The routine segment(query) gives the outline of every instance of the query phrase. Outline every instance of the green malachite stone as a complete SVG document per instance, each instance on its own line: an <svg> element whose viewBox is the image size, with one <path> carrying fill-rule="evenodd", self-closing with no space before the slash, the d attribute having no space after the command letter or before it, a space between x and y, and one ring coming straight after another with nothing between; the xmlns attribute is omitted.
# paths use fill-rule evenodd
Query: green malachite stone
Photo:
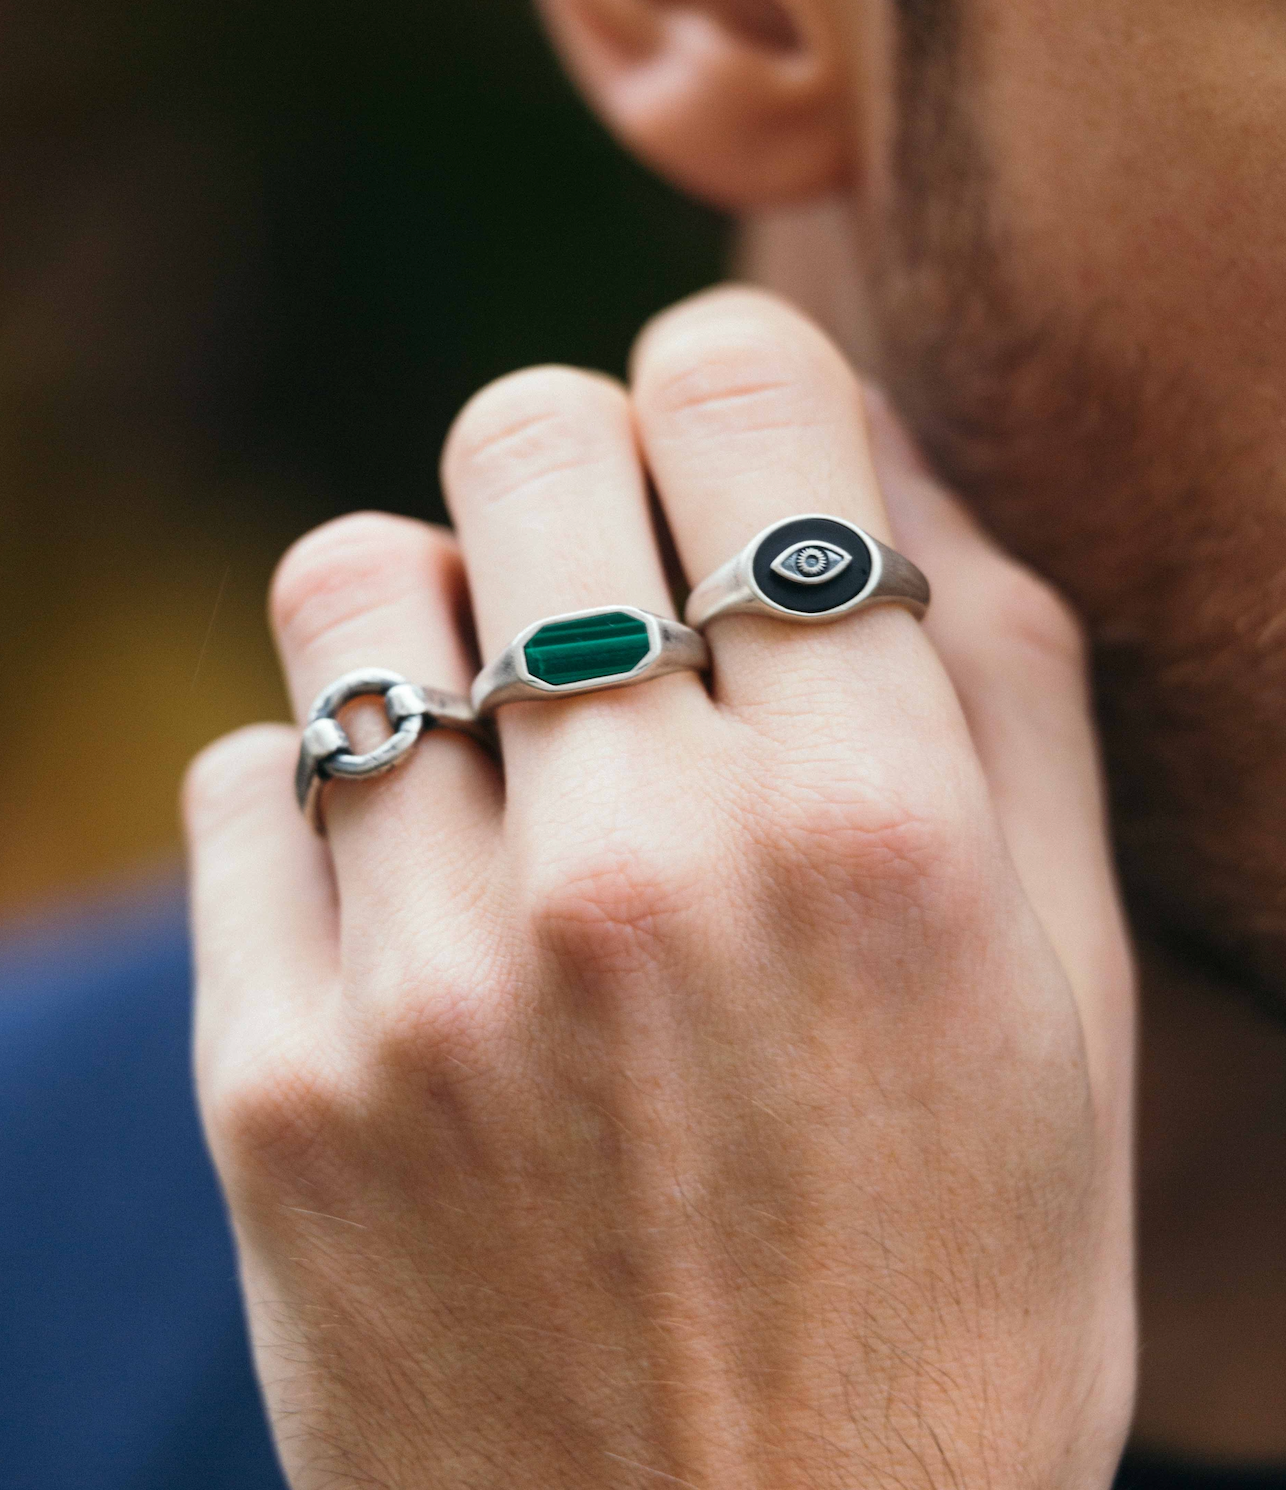
<svg viewBox="0 0 1286 1490"><path fill-rule="evenodd" d="M650 648L648 629L640 619L623 612L609 612L569 620L553 622L541 627L524 645L526 667L533 676L552 685L562 685L627 673L643 660Z"/></svg>

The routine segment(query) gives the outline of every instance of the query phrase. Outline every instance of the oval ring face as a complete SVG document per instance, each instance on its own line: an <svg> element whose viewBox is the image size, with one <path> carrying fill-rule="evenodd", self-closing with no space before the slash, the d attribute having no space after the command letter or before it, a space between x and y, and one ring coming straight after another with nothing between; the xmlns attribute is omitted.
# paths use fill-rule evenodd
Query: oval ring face
<svg viewBox="0 0 1286 1490"><path fill-rule="evenodd" d="M866 588L871 577L873 554L860 530L838 520L819 516L808 516L786 520L765 533L756 547L750 568L754 586L762 598L777 609L802 615L819 616L848 607Z"/></svg>

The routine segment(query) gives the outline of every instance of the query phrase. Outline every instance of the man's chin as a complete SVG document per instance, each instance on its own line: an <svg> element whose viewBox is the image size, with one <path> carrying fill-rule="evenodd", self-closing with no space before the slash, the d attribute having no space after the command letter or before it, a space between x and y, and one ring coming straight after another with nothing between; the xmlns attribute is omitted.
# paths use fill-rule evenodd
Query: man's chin
<svg viewBox="0 0 1286 1490"><path fill-rule="evenodd" d="M972 507L1004 546L1057 585L1088 626L1121 869L1135 911L1286 1016L1286 911L1282 845L1286 840L1279 748L1281 707L1286 694L1286 630L1278 622L1286 546L1272 539L1286 496L1272 460L1253 458L1257 431L1223 447L1210 432L1229 429L1224 390L1201 386L1199 357L1176 369L1157 369L1143 348L1125 343L1117 307L1023 307L1007 289L994 253L969 255L967 283L944 275L925 297L926 265L880 296L883 378L931 465Z"/></svg>

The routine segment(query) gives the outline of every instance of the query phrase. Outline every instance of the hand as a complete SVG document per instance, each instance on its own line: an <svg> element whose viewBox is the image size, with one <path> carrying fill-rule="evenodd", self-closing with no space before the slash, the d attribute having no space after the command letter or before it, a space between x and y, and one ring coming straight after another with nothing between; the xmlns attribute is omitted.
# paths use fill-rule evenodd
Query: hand
<svg viewBox="0 0 1286 1490"><path fill-rule="evenodd" d="M952 1486L1107 1486L1126 1431L1134 1375L1129 1184L1131 973L1109 867L1077 630L1058 601L987 542L919 469L878 406L874 422L892 531L874 474L859 384L815 328L769 298L735 289L697 298L651 324L637 347L631 387L561 368L504 378L471 401L449 438L443 473L459 536L376 514L346 518L302 539L280 566L272 612L297 711L340 672L369 663L463 692L472 676L471 625L486 659L537 617L616 601L673 613L646 497L650 473L686 575L699 580L771 521L802 511L832 511L896 543L930 574L936 598L926 627L890 607L814 628L737 615L712 624L713 686L685 673L633 688L500 710L504 772L472 741L435 731L395 776L327 788L328 843L307 831L290 796L295 732L269 726L232 736L199 759L187 788L199 984L197 1062L205 1124L236 1224L257 1359L283 1460L294 1486Z"/></svg>

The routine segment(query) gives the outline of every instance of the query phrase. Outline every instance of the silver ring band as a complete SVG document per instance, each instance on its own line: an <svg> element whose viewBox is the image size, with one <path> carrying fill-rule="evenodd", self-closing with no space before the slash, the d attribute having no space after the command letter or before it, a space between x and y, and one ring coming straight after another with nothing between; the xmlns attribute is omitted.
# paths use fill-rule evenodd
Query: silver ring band
<svg viewBox="0 0 1286 1490"><path fill-rule="evenodd" d="M531 701L627 686L681 670L704 671L709 665L709 650L702 636L683 624L631 606L613 606L557 615L533 623L518 634L497 658L481 670L472 687L472 705L477 718L487 716L502 704L522 700Z"/></svg>
<svg viewBox="0 0 1286 1490"><path fill-rule="evenodd" d="M727 613L754 612L809 624L828 622L855 611L880 604L898 604L922 619L930 603L930 585L921 571L909 560L850 522L819 514L805 514L783 520L763 530L742 551L697 585L690 595L684 615L688 626L703 630L714 618Z"/></svg>
<svg viewBox="0 0 1286 1490"><path fill-rule="evenodd" d="M331 778L360 779L385 773L400 764L425 730L440 727L461 731L489 745L491 732L476 719L467 701L459 696L409 683L402 675L385 669L367 668L346 673L319 694L309 712L302 736L295 778L295 793L301 810L318 833L326 832L320 808L322 787ZM346 704L365 696L382 697L393 734L374 750L360 754L354 753L348 735L335 717Z"/></svg>

